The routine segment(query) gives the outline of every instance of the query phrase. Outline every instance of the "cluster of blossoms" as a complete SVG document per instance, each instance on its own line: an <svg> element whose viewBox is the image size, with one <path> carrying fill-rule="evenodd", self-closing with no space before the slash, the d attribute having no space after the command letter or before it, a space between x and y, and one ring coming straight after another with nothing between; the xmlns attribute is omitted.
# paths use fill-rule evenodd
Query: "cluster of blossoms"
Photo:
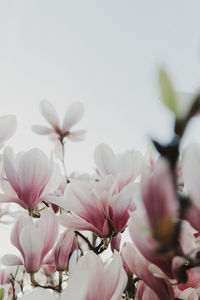
<svg viewBox="0 0 200 300"><path fill-rule="evenodd" d="M83 117L83 107L81 103L74 103L66 110L62 126L53 105L46 100L41 102L40 111L51 127L35 125L31 129L38 134L48 135L54 143L54 154L49 158L37 148L15 154L10 147L5 147L0 158L1 209L0 222L5 223L2 219L7 216L15 219L10 235L11 242L18 250L18 255L6 254L1 258L0 279L0 300L13 299L31 300L38 299L49 300L64 299L83 300L120 300L124 299L153 300L171 300L175 299L196 300L200 299L200 144L192 143L180 153L180 144L189 120L200 112L200 96L194 97L187 109L184 109L166 73L161 70L160 75L161 96L164 103L174 114L174 129L172 141L165 145L153 140L152 145L145 155L138 151L129 151L116 155L108 145L102 143L96 147L94 154L96 173L92 175L68 175L65 164L65 143L69 140L83 140L85 130L71 130ZM17 124L14 116L2 116L0 120L0 147L15 133ZM17 213L13 211L17 204L20 209Z"/></svg>

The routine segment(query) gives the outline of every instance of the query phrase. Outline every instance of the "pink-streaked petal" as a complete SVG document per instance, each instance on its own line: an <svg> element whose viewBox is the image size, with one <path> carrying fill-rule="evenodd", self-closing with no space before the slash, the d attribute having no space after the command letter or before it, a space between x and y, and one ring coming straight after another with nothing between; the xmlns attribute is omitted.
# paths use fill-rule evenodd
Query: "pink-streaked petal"
<svg viewBox="0 0 200 300"><path fill-rule="evenodd" d="M43 191L43 194L47 194L55 192L57 188L58 188L61 183L63 179L63 176L58 165L55 162L53 165L53 170L49 180L45 187Z"/></svg>
<svg viewBox="0 0 200 300"><path fill-rule="evenodd" d="M52 173L52 167L53 167L52 163L42 151L36 148L26 152L20 157L18 168L18 176L20 184L21 193L21 197L24 201L30 207L34 207L35 203L40 196L49 180Z"/></svg>
<svg viewBox="0 0 200 300"><path fill-rule="evenodd" d="M48 100L42 100L40 104L40 111L43 116L47 121L53 128L58 129L60 126L59 119L54 107L53 106Z"/></svg>
<svg viewBox="0 0 200 300"><path fill-rule="evenodd" d="M5 194L0 194L0 203L16 203L18 204L25 209L29 208L28 207L28 205L18 198L13 197Z"/></svg>
<svg viewBox="0 0 200 300"><path fill-rule="evenodd" d="M13 115L3 115L5 116L0 116L0 145L1 145L7 140L13 136L16 130L17 125L17 121L15 116Z"/></svg>
<svg viewBox="0 0 200 300"><path fill-rule="evenodd" d="M31 127L32 131L33 131L38 134L41 135L48 135L54 133L54 130L51 128L49 128L45 126L38 125L34 125Z"/></svg>
<svg viewBox="0 0 200 300"><path fill-rule="evenodd" d="M14 164L14 155L12 149L9 147L7 147L4 151L4 169L7 177L11 185L15 191L18 195L19 196L21 192L20 190L20 186L18 181L17 174Z"/></svg>
<svg viewBox="0 0 200 300"><path fill-rule="evenodd" d="M67 134L67 138L71 140L73 142L81 141L85 139L86 131L87 130L77 130L75 131L70 131L68 135Z"/></svg>
<svg viewBox="0 0 200 300"><path fill-rule="evenodd" d="M42 252L42 256L44 257L52 248L57 237L58 233L58 226L57 219L55 215L52 210L48 210L43 213L37 223L37 226L39 231L43 237L44 242L44 246Z"/></svg>
<svg viewBox="0 0 200 300"><path fill-rule="evenodd" d="M84 107L83 107L82 103L78 102L74 103L72 103L68 108L65 114L63 122L62 131L65 132L69 131L71 128L73 126L79 122L83 116L84 111Z"/></svg>
<svg viewBox="0 0 200 300"><path fill-rule="evenodd" d="M34 225L27 225L22 229L20 237L20 243L24 253L24 263L26 270L28 273L37 272L39 269L42 262L43 257L42 256L42 251L44 247L44 240L43 236L39 231Z"/></svg>
<svg viewBox="0 0 200 300"><path fill-rule="evenodd" d="M26 226L30 224L34 225L31 217L27 215L23 215L21 216L20 216L11 231L11 233L10 238L13 245L17 248L18 248L22 255L23 257L24 253L20 243L20 237L22 229Z"/></svg>
<svg viewBox="0 0 200 300"><path fill-rule="evenodd" d="M106 277L104 290L105 292L106 299L117 300L119 299L126 286L127 282L127 276L122 266L122 261L120 256L119 253L115 252L113 258L112 262L107 266L105 268L105 273L104 278Z"/></svg>
<svg viewBox="0 0 200 300"><path fill-rule="evenodd" d="M116 231L116 232L120 232L124 230L125 227L130 216L129 214L130 210L131 212L135 210L137 208L136 207L133 201L134 184L135 183L131 182L122 189L119 194L111 198L110 205L112 208L112 215L113 213L112 219L113 225Z"/></svg>
<svg viewBox="0 0 200 300"><path fill-rule="evenodd" d="M15 255L9 254L5 255L4 255L1 260L1 262L3 265L10 266L14 266L23 265L22 259L19 257Z"/></svg>
<svg viewBox="0 0 200 300"><path fill-rule="evenodd" d="M103 232L102 232L92 224L81 218L77 216L72 216L63 215L59 216L59 223L65 227L69 228L73 228L75 230L88 230L93 232L99 236L99 237L103 237Z"/></svg>
<svg viewBox="0 0 200 300"><path fill-rule="evenodd" d="M117 163L115 155L112 150L108 145L104 144L100 144L100 145L96 147L94 154L94 159L98 169L102 175L110 174L116 176L117 174Z"/></svg>

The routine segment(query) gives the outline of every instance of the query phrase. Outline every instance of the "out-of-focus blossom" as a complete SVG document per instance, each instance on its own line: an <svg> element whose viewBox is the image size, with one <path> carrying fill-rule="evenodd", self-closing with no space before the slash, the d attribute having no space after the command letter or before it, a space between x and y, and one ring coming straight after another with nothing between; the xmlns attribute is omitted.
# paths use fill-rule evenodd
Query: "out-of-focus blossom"
<svg viewBox="0 0 200 300"><path fill-rule="evenodd" d="M147 175L142 178L142 198L146 211L148 219L149 224L151 228L153 236L155 239L163 244L168 244L172 241L173 237L175 223L177 218L177 202L175 189L174 187L172 175L170 171L168 163L163 159L159 159L155 166L154 171L152 175Z"/></svg>
<svg viewBox="0 0 200 300"><path fill-rule="evenodd" d="M67 227L76 229L77 230L90 230L100 237L105 237L115 233L122 232L126 227L129 216L128 211L135 211L135 205L133 201L134 183L132 182L127 185L119 191L118 182L113 176L107 175L100 179L100 181L93 183L89 183L81 181L72 182L67 185L65 192L66 200L59 204L64 207L64 208L73 212L73 216L64 215L60 216L60 220L61 224Z"/></svg>
<svg viewBox="0 0 200 300"><path fill-rule="evenodd" d="M2 148L4 144L7 140L13 136L16 130L17 124L16 117L13 115L3 115L5 116L0 116L0 148Z"/></svg>
<svg viewBox="0 0 200 300"><path fill-rule="evenodd" d="M200 274L194 269L192 269L188 271L188 280L186 284L181 284L177 286L174 286L174 291L176 298L186 300L198 300L200 296Z"/></svg>
<svg viewBox="0 0 200 300"><path fill-rule="evenodd" d="M200 220L199 216L200 210L200 183L199 185L200 179L200 144L196 143L191 143L184 151L182 157L182 170L184 185L184 192L190 197L191 203L190 207L189 207L185 216L185 217L196 230L200 231Z"/></svg>
<svg viewBox="0 0 200 300"><path fill-rule="evenodd" d="M45 257L52 248L57 237L58 231L58 225L54 214L51 210L47 210L49 211L44 212L38 221L34 223L33 222L31 217L27 215L24 215L19 218L12 230L11 235L11 241L14 246L20 251L23 258L22 262L21 258L15 255L5 255L2 259L2 263L6 265L19 265L24 264L27 272L30 273L37 272L40 268L42 264Z"/></svg>
<svg viewBox="0 0 200 300"><path fill-rule="evenodd" d="M120 249L121 237L121 233L116 234L118 235L112 237L111 242L111 249L114 253L114 250L117 250L119 253Z"/></svg>
<svg viewBox="0 0 200 300"><path fill-rule="evenodd" d="M138 277L139 279L144 281L155 293L158 297L158 299L166 300L173 299L173 294L171 286L167 282L167 281L161 278L155 277L149 270L150 262L147 261L136 248L133 244L127 243L129 244L125 244L122 248L121 254L123 258L128 266L130 271ZM144 299L142 296L140 299Z"/></svg>
<svg viewBox="0 0 200 300"><path fill-rule="evenodd" d="M102 262L100 257L90 251L84 256L79 259L77 264L71 276L67 289L63 293L61 299L65 299L84 300L119 300L126 286L127 281L127 277L125 271L123 270L122 263L120 256L116 251L114 255L112 262L104 266ZM77 282L79 283L79 287L83 292L80 298L76 297L77 291ZM78 277L83 277L82 281L78 280ZM85 274L85 277L82 276ZM69 297L71 294L71 298Z"/></svg>
<svg viewBox="0 0 200 300"><path fill-rule="evenodd" d="M36 148L23 153L20 153L15 157L11 149L6 147L4 154L4 165L5 173L6 177L1 178L1 185L3 190L6 194L0 194L0 202L4 203L7 202L14 202L26 209L36 208L37 204L43 201L49 201L46 196L50 193L54 192L59 185L62 178L57 166L52 162L54 161L48 159L44 153L40 150Z"/></svg>
<svg viewBox="0 0 200 300"><path fill-rule="evenodd" d="M83 139L85 135L85 130L71 130L71 128L79 122L82 118L84 111L83 105L79 102L73 103L70 105L65 113L64 118L62 123L61 125L57 114L54 107L53 106L48 100L43 100L40 104L40 111L42 115L50 125L52 127L49 127L37 125L32 126L32 130L38 134L43 135L51 135L51 139L52 138L62 139L66 137L72 141L78 141Z"/></svg>
<svg viewBox="0 0 200 300"><path fill-rule="evenodd" d="M136 179L141 172L143 165L143 158L142 154L138 151L134 151L132 152L128 151L124 153L116 155L108 145L104 144L100 144L100 145L96 147L94 154L95 164L96 162L98 172L103 176L107 175L111 175L118 179L119 183L119 187L120 189L130 182Z"/></svg>

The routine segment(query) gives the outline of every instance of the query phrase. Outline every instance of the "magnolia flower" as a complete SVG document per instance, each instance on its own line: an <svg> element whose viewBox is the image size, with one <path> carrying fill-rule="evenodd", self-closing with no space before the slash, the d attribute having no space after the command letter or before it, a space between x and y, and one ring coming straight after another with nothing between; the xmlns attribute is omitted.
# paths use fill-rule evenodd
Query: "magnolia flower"
<svg viewBox="0 0 200 300"><path fill-rule="evenodd" d="M118 182L113 176L107 175L100 179L100 181L91 184L83 181L77 181L68 184L65 191L65 201L57 201L56 203L64 208L73 212L73 216L64 215L60 216L60 223L64 226L78 230L89 230L95 233L97 236L102 237L108 236L115 232L115 233L122 232L126 227L129 216L128 211L134 211L136 207L133 201L134 184L131 182L119 191Z"/></svg>
<svg viewBox="0 0 200 300"><path fill-rule="evenodd" d="M52 248L57 237L58 231L58 225L54 214L51 210L47 210L49 211L44 212L38 221L34 223L33 222L31 217L27 215L24 215L19 218L12 230L11 235L11 241L14 246L19 250L23 258L23 260L19 257L15 255L5 255L2 259L2 263L5 265L20 265L24 264L25 268L28 273L38 272L38 271L43 263L45 257Z"/></svg>
<svg viewBox="0 0 200 300"><path fill-rule="evenodd" d="M173 294L172 289L166 280L154 276L149 269L150 263L150 262L146 260L136 248L133 244L128 243L123 246L121 253L122 256L129 268L129 270L148 285L148 287L152 289L158 297L158 299L166 300L173 299ZM143 297L139 298L143 300Z"/></svg>
<svg viewBox="0 0 200 300"><path fill-rule="evenodd" d="M81 119L83 115L84 111L83 105L79 102L73 103L69 106L65 113L63 121L61 125L57 114L54 107L53 106L49 101L45 100L43 100L40 104L40 110L42 115L50 125L52 127L48 127L39 125L34 125L32 126L32 130L36 133L42 135L50 135L53 137L57 137L58 139L62 139L66 137L73 141L78 141L83 139L85 134L85 130L76 130L72 131L71 128L78 123Z"/></svg>
<svg viewBox="0 0 200 300"><path fill-rule="evenodd" d="M142 198L146 211L148 219L154 238L162 244L168 244L172 241L174 232L174 227L177 217L177 203L176 194L175 190L172 175L168 163L163 159L159 159L154 168L154 171L152 175L148 174L142 178Z"/></svg>
<svg viewBox="0 0 200 300"><path fill-rule="evenodd" d="M143 158L142 154L138 151L134 151L132 152L128 151L124 153L116 155L108 145L104 144L101 144L95 148L94 156L95 162L97 166L97 169L101 176L111 175L118 179L119 183L119 187L120 189L130 182L136 179L141 172L143 165Z"/></svg>
<svg viewBox="0 0 200 300"><path fill-rule="evenodd" d="M63 271L67 269L69 261L69 259L72 253L76 250L78 250L78 246L75 235L74 230L70 229L65 231L61 234L61 235L55 247L50 255L45 261L46 264L50 263L51 265L55 265L57 271Z"/></svg>
<svg viewBox="0 0 200 300"><path fill-rule="evenodd" d="M200 296L200 274L196 271L193 269L192 269L188 271L188 280L186 284L181 284L177 286L174 286L174 291L175 295L178 299L191 300L198 300Z"/></svg>
<svg viewBox="0 0 200 300"><path fill-rule="evenodd" d="M1 180L1 184L5 194L0 194L0 202L4 203L7 202L14 202L26 209L36 208L37 204L43 201L48 201L48 197L46 197L48 194L56 190L60 183L62 179L61 174L56 165L54 165L53 161L48 159L44 153L40 150L36 148L26 152L20 153L15 158L11 148L6 148L4 152L4 166L6 178L5 177Z"/></svg>

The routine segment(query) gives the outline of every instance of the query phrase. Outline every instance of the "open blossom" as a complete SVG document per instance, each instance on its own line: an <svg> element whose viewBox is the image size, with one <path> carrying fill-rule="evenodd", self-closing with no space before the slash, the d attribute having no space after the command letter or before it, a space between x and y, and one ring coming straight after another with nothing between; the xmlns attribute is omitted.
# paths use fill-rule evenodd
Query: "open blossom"
<svg viewBox="0 0 200 300"><path fill-rule="evenodd" d="M28 273L37 272L40 268L43 262L45 257L49 252L52 248L57 237L58 231L58 225L54 214L51 210L45 211L37 222L33 223L31 216L25 215L21 216L17 221L11 232L11 241L14 246L19 250L23 258L22 262L21 258L15 255L5 255L2 260L2 263L6 265L20 265L24 264L25 268Z"/></svg>
<svg viewBox="0 0 200 300"><path fill-rule="evenodd" d="M94 154L94 158L97 166L97 169L101 176L111 175L118 179L119 183L119 187L120 189L130 182L136 179L141 173L143 165L143 158L142 154L138 151L129 151L116 155L108 145L104 144L101 144L96 147Z"/></svg>
<svg viewBox="0 0 200 300"><path fill-rule="evenodd" d="M49 127L37 125L32 126L32 130L38 134L43 135L49 135L54 136L59 138L63 138L66 137L73 141L82 140L85 134L85 130L71 130L72 127L78 123L81 119L83 115L84 111L83 105L79 102L73 103L69 106L65 113L63 121L61 125L57 114L54 107L53 106L48 100L43 100L40 104L40 109L41 113L46 120L50 125L52 127Z"/></svg>
<svg viewBox="0 0 200 300"><path fill-rule="evenodd" d="M61 224L67 227L76 229L77 230L90 230L100 237L108 236L115 232L122 232L126 227L129 216L128 211L134 211L136 207L133 201L134 184L130 183L119 191L118 182L112 175L106 175L97 182L91 184L86 182L80 181L73 182L68 184L65 191L65 195L66 199L60 205L73 212L73 216L64 215L60 216L60 220Z"/></svg>
<svg viewBox="0 0 200 300"><path fill-rule="evenodd" d="M53 161L48 159L44 153L40 150L36 148L23 153L19 153L15 158L11 148L6 148L4 154L4 166L5 174L7 178L1 178L1 184L2 188L6 194L0 194L0 202L14 202L26 209L36 208L37 204L43 201L45 196L50 193L54 191L58 186L62 178L60 173L56 166L54 165Z"/></svg>

